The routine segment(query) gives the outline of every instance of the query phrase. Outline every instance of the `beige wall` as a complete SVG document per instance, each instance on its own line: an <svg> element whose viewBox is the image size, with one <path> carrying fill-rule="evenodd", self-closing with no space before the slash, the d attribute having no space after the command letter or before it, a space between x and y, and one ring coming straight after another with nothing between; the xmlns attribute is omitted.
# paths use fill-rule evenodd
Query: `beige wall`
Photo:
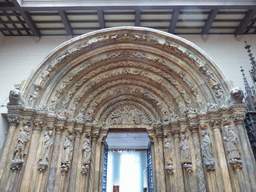
<svg viewBox="0 0 256 192"><path fill-rule="evenodd" d="M68 40L68 37L42 37L40 40L33 37L5 37L0 35L0 89L1 92L0 97L0 105L6 104L8 101L9 90L14 88L13 84L20 84L22 81L27 79L32 71L55 47ZM252 51L256 57L256 35L248 35L242 36L241 40L237 41L233 35L219 35L209 36L208 40L204 42L200 35L190 36L192 35L181 36L194 43L207 53L213 59L229 80L233 82L234 86L244 87L240 70L241 65L245 68L248 79L249 77L248 71L250 68L250 63L247 52L244 48L244 41L246 41L253 46ZM3 136L5 131L4 127L6 127L4 121L0 119L0 147L3 140ZM0 107L0 112L2 113L6 112L6 107Z"/></svg>

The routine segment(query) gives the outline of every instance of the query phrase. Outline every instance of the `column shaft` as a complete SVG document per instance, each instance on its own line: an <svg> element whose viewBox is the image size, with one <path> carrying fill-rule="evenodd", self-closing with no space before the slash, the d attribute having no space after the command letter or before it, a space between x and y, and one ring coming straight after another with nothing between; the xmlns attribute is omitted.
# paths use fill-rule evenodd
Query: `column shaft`
<svg viewBox="0 0 256 192"><path fill-rule="evenodd" d="M32 176L33 169L36 169L36 159L35 161L36 156L36 152L37 152L40 134L41 133L40 129L34 129L32 135L28 157L26 162L25 169L23 176L22 183L21 182L20 192L25 192L29 191L31 178Z"/></svg>
<svg viewBox="0 0 256 192"><path fill-rule="evenodd" d="M217 150L219 159L220 167L222 173L224 184L224 188L226 192L232 192L232 189L230 179L229 173L227 165L227 163L224 150L222 139L220 129L218 128L214 128L215 145L216 145Z"/></svg>

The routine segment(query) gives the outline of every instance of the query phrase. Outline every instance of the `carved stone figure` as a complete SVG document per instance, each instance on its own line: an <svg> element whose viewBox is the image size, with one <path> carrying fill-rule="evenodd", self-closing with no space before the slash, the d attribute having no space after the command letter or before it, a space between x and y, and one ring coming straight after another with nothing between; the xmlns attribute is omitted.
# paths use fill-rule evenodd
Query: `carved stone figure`
<svg viewBox="0 0 256 192"><path fill-rule="evenodd" d="M238 147L237 138L236 134L234 132L229 125L226 125L224 128L224 135L223 139L225 143L227 155L229 161L233 161L235 159L241 159Z"/></svg>
<svg viewBox="0 0 256 192"><path fill-rule="evenodd" d="M82 148L83 152L83 157L82 166L81 170L82 174L87 174L89 167L89 166L91 159L91 153L90 140L87 138L85 138Z"/></svg>
<svg viewBox="0 0 256 192"><path fill-rule="evenodd" d="M52 136L52 131L45 131L44 138L42 142L42 148L39 161L38 162L38 170L42 171L46 170L46 169L48 166L49 160L50 148L53 143Z"/></svg>
<svg viewBox="0 0 256 192"><path fill-rule="evenodd" d="M63 147L62 163L61 166L63 172L68 171L69 167L70 167L72 158L73 146L73 137L72 135L68 135L65 140Z"/></svg>
<svg viewBox="0 0 256 192"><path fill-rule="evenodd" d="M164 144L164 148L165 160L166 164L170 164L173 163L172 156L171 158L172 148L173 146L172 145L171 138L169 137L167 138L166 139Z"/></svg>
<svg viewBox="0 0 256 192"><path fill-rule="evenodd" d="M15 89L13 91L12 89L9 93L9 103L8 101L7 105L21 105L25 104L25 100L23 99L19 90Z"/></svg>
<svg viewBox="0 0 256 192"><path fill-rule="evenodd" d="M131 124L135 125L146 124L150 124L150 122L144 112L143 112L134 106L124 105L126 106L119 107L110 114L107 121L109 123L107 124L114 125Z"/></svg>
<svg viewBox="0 0 256 192"><path fill-rule="evenodd" d="M202 135L202 139L201 146L202 151L203 161L207 168L207 170L214 170L215 168L215 164L213 156L212 145L211 140L209 136L209 132L207 130L203 130L201 131Z"/></svg>
<svg viewBox="0 0 256 192"><path fill-rule="evenodd" d="M189 137L188 134L182 133L184 134L181 134L180 148L181 150L181 157L182 163L190 163L192 162L191 157L191 153L189 141Z"/></svg>
<svg viewBox="0 0 256 192"><path fill-rule="evenodd" d="M242 103L244 96L243 90L241 88L237 87L236 87L232 89L230 93L230 97L227 101L227 104L237 104Z"/></svg>
<svg viewBox="0 0 256 192"><path fill-rule="evenodd" d="M14 154L13 158L11 162L11 169L20 169L24 161L24 157L27 153L27 144L30 140L30 131L28 126L26 124L23 129L20 130L20 133L18 138L18 142L14 150Z"/></svg>
<svg viewBox="0 0 256 192"><path fill-rule="evenodd" d="M207 109L218 109L218 104L214 103L207 103Z"/></svg>
<svg viewBox="0 0 256 192"><path fill-rule="evenodd" d="M164 145L165 162L165 169L166 169L168 174L173 174L173 169L174 169L172 157L171 158L172 154L172 150L173 148L172 144L171 139L169 136L168 138L166 138Z"/></svg>

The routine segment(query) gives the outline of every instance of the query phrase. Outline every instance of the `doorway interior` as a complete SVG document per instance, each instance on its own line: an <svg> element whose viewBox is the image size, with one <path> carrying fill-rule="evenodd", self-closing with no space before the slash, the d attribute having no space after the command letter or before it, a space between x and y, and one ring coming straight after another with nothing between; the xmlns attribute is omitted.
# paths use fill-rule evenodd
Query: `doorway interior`
<svg viewBox="0 0 256 192"><path fill-rule="evenodd" d="M107 137L106 142L108 146L107 171L107 181L106 192L128 192L132 191L136 192L147 191L148 187L148 150L150 142L147 132L110 132Z"/></svg>

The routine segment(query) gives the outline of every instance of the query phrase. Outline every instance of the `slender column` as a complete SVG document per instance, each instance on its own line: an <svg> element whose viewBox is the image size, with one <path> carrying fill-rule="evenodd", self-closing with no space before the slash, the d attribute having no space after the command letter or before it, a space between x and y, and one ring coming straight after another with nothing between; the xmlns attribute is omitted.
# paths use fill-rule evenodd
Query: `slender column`
<svg viewBox="0 0 256 192"><path fill-rule="evenodd" d="M154 152L154 158L152 158L154 163L155 170L154 171L155 178L153 179L155 179L154 188L157 191L161 191L161 183L160 178L161 178L159 170L160 170L159 154L158 149L158 144L155 132L151 130L152 131L148 131L148 132L151 142L154 145L151 145L152 152Z"/></svg>
<svg viewBox="0 0 256 192"><path fill-rule="evenodd" d="M174 165L173 158L176 156L173 153L174 145L171 137L168 132L167 130L164 134L165 135L164 140L164 151L165 165L166 175L167 191L175 191L175 187L174 170Z"/></svg>
<svg viewBox="0 0 256 192"><path fill-rule="evenodd" d="M155 123L154 128L156 132L156 133L158 144L157 148L158 152L157 158L159 158L159 177L160 175L158 182L160 185L160 191L165 192L166 192L166 188L165 173L164 161L163 144L163 126L160 124L156 124Z"/></svg>
<svg viewBox="0 0 256 192"><path fill-rule="evenodd" d="M56 124L55 131L55 137L53 149L51 161L49 168L49 174L48 178L47 191L52 192L54 189L54 185L56 177L57 167L59 153L61 140L61 137L63 129L64 121L62 123L58 124Z"/></svg>
<svg viewBox="0 0 256 192"><path fill-rule="evenodd" d="M156 176L157 178L156 168L156 164L154 150L154 135L153 137L154 133L153 132L148 130L148 136L150 140L151 144L151 149L152 161L152 165L153 171L152 169L153 173L153 186L156 191L157 188L157 180Z"/></svg>
<svg viewBox="0 0 256 192"><path fill-rule="evenodd" d="M192 134L194 147L195 153L196 166L198 182L198 188L199 192L206 192L205 178L204 175L202 162L201 157L202 157L200 147L198 132L198 124L190 124L190 126L192 130Z"/></svg>
<svg viewBox="0 0 256 192"><path fill-rule="evenodd" d="M107 136L104 136L101 141L101 146L100 153L101 151L100 165L99 180L99 185L98 190L101 191L102 187L103 170L104 156L105 156L104 151L104 144Z"/></svg>
<svg viewBox="0 0 256 192"><path fill-rule="evenodd" d="M53 172L52 182L51 180L50 182L50 178L49 178L48 187L53 187L53 191L61 191L63 187L62 181L64 176L65 179L65 173L62 172L62 168L61 167L62 161L63 147L67 134L71 135L73 133L71 133L65 129L67 129L64 123L66 123L65 120L65 118L61 119L63 118L58 117L58 120L56 124L56 128L60 130L57 131L60 133L60 142L57 156L56 171L55 173L53 168L52 174ZM57 142L56 144L56 148L58 146ZM49 174L49 177L50 177L51 174ZM51 189L52 191L52 188Z"/></svg>
<svg viewBox="0 0 256 192"><path fill-rule="evenodd" d="M35 157L36 159L36 153L38 149L39 139L43 123L42 118L39 114L39 119L36 118L34 124L34 129L32 135L30 147L28 154L28 157L26 162L25 169L23 176L22 183L21 182L20 192L25 192L29 191L31 184L31 179L33 171L33 169L36 169L36 163Z"/></svg>
<svg viewBox="0 0 256 192"><path fill-rule="evenodd" d="M87 191L91 192L94 192L94 187L95 171L95 158L96 146L97 140L99 136L99 133L92 133L91 135L92 145L92 149L91 153L92 151L91 162L90 172L89 181L89 190Z"/></svg>
<svg viewBox="0 0 256 192"><path fill-rule="evenodd" d="M256 169L254 157L253 157L247 134L246 133L245 128L243 123L245 118L244 114L237 114L233 116L233 118L235 125L236 129L238 132L238 136L240 141L241 149L241 153L244 164L242 169L243 169L245 179L245 183L248 191L256 191L256 176L255 171Z"/></svg>
<svg viewBox="0 0 256 192"><path fill-rule="evenodd" d="M177 177L176 181L178 181L178 187L177 191L182 192L184 192L185 191L184 186L184 181L182 168L181 163L180 146L180 131L178 129L174 129L173 131L175 146L176 165L176 171Z"/></svg>
<svg viewBox="0 0 256 192"><path fill-rule="evenodd" d="M200 126L202 138L201 139L201 151L203 159L203 163L205 166L207 176L206 176L208 183L208 189L210 192L214 192L218 191L217 186L216 178L215 173L215 163L212 146L212 139L211 139L209 130L207 128L207 123L204 121L202 121Z"/></svg>
<svg viewBox="0 0 256 192"><path fill-rule="evenodd" d="M224 188L226 192L232 192L232 190L230 178L228 169L227 164L226 157L225 155L223 143L221 135L220 126L220 121L218 120L212 120L211 123L213 123L213 128L215 140L215 146L216 146L219 159L220 166L222 174L222 176L224 184Z"/></svg>
<svg viewBox="0 0 256 192"><path fill-rule="evenodd" d="M0 167L0 179L1 179L5 169L6 168L7 160L12 153L8 153L10 152L10 146L11 146L15 131L16 127L19 123L20 122L20 118L18 114L16 115L8 115L9 127L8 135L7 136L4 147L3 151L2 156Z"/></svg>
<svg viewBox="0 0 256 192"><path fill-rule="evenodd" d="M100 182L102 178L102 175L100 174L100 170L102 170L101 161L102 163L104 152L104 150L102 150L102 146L104 149L104 142L106 138L107 134L107 130L101 130L100 135L100 139L98 139L97 144L96 150L95 167L95 192L101 191L101 186Z"/></svg>
<svg viewBox="0 0 256 192"><path fill-rule="evenodd" d="M74 132L75 132L74 151L73 154L72 165L70 178L69 187L69 191L71 192L75 192L76 190L76 185L77 171L77 167L79 151L80 142L82 130L83 124L78 124L80 125L76 125Z"/></svg>

